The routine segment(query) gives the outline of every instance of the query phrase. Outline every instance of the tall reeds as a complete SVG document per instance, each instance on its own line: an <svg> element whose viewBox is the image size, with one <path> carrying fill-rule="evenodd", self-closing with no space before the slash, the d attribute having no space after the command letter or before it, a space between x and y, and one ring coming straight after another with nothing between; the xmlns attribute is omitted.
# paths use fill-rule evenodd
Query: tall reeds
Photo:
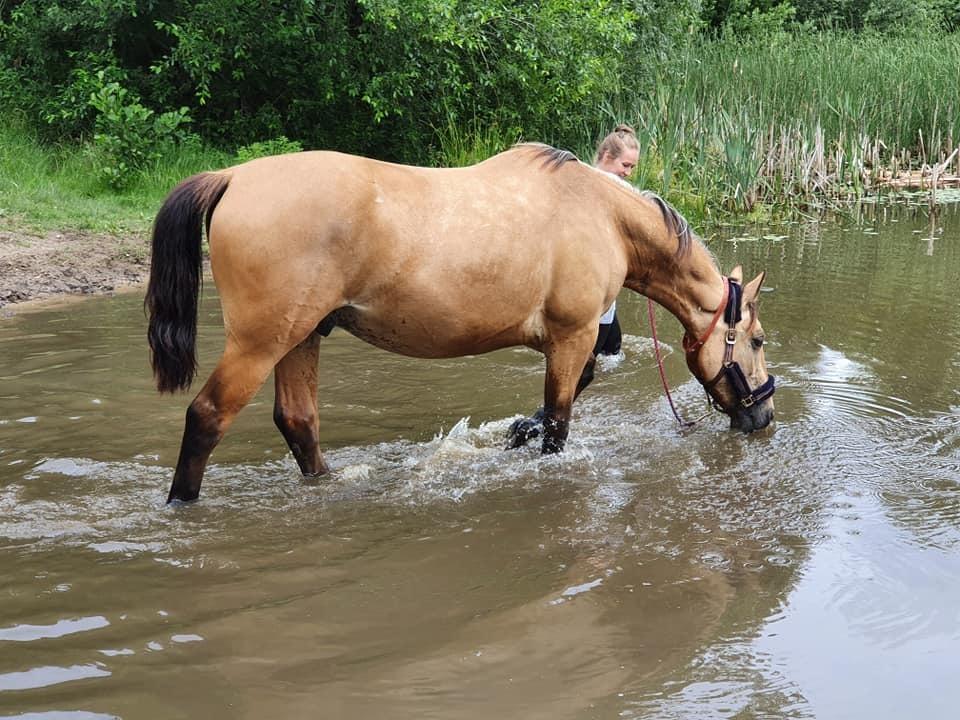
<svg viewBox="0 0 960 720"><path fill-rule="evenodd" d="M672 196L678 189L701 197L706 205L747 213L759 205L826 205L905 184L929 183L933 176L960 175L960 154L952 154L960 139L960 35L928 35L912 38L830 33L813 35L779 35L759 41L716 40L690 44L660 63L655 84L629 89L630 118L645 140L641 172L655 171L641 182Z"/></svg>

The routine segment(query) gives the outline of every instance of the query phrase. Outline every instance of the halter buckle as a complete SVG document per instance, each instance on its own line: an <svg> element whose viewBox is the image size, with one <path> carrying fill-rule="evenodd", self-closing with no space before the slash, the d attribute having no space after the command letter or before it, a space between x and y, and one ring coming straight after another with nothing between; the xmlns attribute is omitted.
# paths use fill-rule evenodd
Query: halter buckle
<svg viewBox="0 0 960 720"><path fill-rule="evenodd" d="M736 343L736 329L732 327L727 330L725 340L726 344L733 347Z"/></svg>
<svg viewBox="0 0 960 720"><path fill-rule="evenodd" d="M755 404L755 398L752 392L749 396L744 397L740 400L740 404L745 408L749 408Z"/></svg>

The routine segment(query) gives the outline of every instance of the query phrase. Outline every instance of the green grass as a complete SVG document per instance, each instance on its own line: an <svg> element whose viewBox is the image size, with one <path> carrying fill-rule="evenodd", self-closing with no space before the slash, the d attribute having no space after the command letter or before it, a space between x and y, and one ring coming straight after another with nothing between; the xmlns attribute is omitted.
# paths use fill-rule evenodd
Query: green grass
<svg viewBox="0 0 960 720"><path fill-rule="evenodd" d="M882 184L885 176L944 162L960 141L960 34L930 34L898 37L838 32L800 35L781 34L755 41L720 40L693 42L634 76L655 78L650 84L629 85L629 76L610 92L604 107L585 110L582 135L569 146L588 162L598 139L620 121L635 127L642 151L634 183L662 194L695 220L732 215L758 219L799 210L836 207L851 200L889 192ZM485 157L510 144L511 135L496 128L450 127L440 130L438 164L463 165ZM946 171L960 174L960 154Z"/></svg>
<svg viewBox="0 0 960 720"><path fill-rule="evenodd" d="M118 234L142 233L148 230L163 198L176 183L193 173L230 164L231 158L223 153L206 148L185 147L177 154L145 170L127 190L118 193L99 181L94 156L89 147L72 145L56 147L44 146L20 121L0 118L0 216L16 224L40 230L64 229L68 228Z"/></svg>
<svg viewBox="0 0 960 720"><path fill-rule="evenodd" d="M505 129L496 124L483 127L474 122L462 127L451 121L443 128L435 129L438 147L434 164L447 167L462 167L478 163L497 153L507 149L523 139L521 131L517 128Z"/></svg>

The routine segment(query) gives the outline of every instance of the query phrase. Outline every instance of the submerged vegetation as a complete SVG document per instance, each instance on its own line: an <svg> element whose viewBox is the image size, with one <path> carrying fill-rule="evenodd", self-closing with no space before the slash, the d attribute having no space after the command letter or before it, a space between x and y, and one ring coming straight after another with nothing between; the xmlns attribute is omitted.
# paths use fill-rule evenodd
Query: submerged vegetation
<svg viewBox="0 0 960 720"><path fill-rule="evenodd" d="M176 181L193 172L277 152L324 147L416 164L461 165L480 160L522 139L544 141L574 150L589 161L596 139L620 121L636 127L643 151L635 182L659 192L695 216L729 213L763 215L785 208L817 209L910 186L931 189L960 175L960 6L946 0L697 0L633 2L626 0L545 0L536 4L457 0L333 0L329 3L219 0L143 4L134 0L86 0L82 3L29 0L0 6L0 214L14 214L34 223L98 228L145 227L162 196Z"/></svg>

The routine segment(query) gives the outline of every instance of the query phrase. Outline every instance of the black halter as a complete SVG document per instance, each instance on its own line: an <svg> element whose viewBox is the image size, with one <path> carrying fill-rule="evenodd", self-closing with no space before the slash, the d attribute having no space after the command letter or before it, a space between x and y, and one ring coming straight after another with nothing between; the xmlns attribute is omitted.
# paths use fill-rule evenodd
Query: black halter
<svg viewBox="0 0 960 720"><path fill-rule="evenodd" d="M724 278L728 284L727 301L724 311L724 321L727 325L723 364L717 375L710 381L704 384L704 388L709 392L723 379L727 380L736 398L736 402L734 408L725 408L716 400L711 397L711 402L720 410L728 414L738 406L745 409L765 400L775 393L775 378L770 374L765 382L752 390L738 362L733 359L733 353L736 340L736 325L742 318L742 286L731 278ZM703 343L699 342L696 349Z"/></svg>

